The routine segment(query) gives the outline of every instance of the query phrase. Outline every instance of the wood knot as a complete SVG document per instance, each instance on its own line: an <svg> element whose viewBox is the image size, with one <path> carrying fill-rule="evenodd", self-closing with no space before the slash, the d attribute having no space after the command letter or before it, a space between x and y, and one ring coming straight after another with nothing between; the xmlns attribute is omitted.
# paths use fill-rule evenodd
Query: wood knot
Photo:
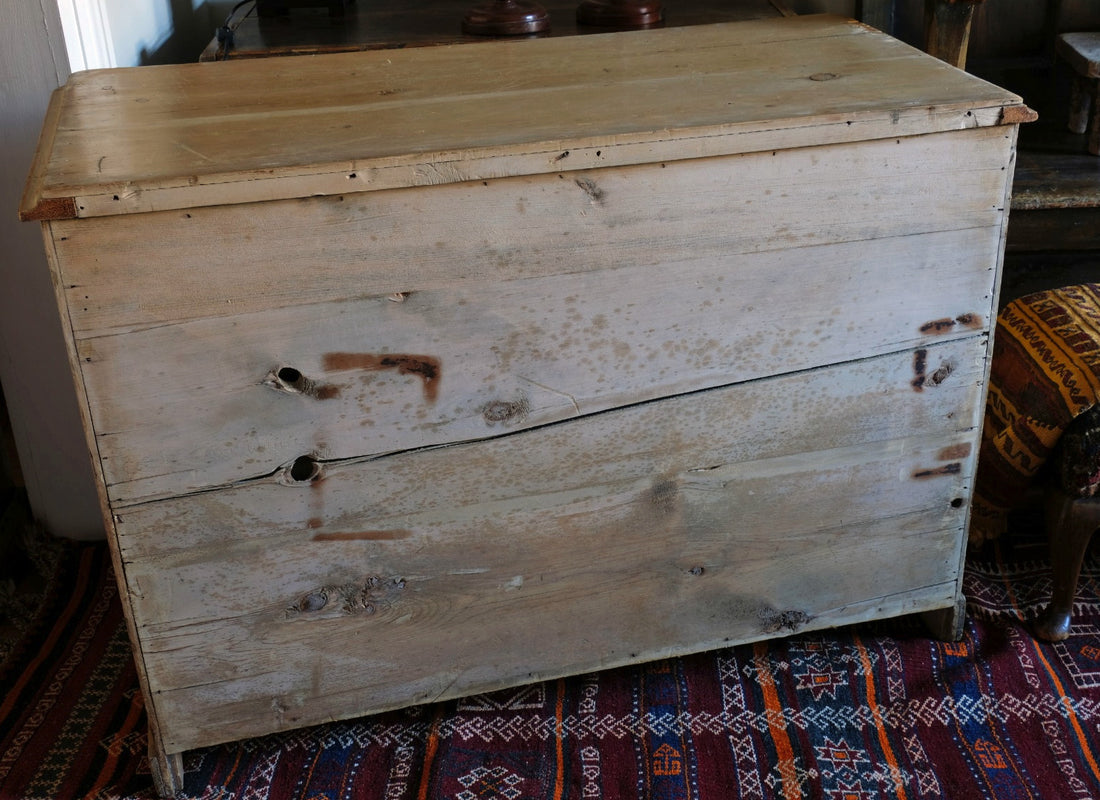
<svg viewBox="0 0 1100 800"><path fill-rule="evenodd" d="M524 419L530 410L530 406L527 398L520 398L519 400L513 401L496 400L483 405L479 410L486 422L490 425Z"/></svg>
<svg viewBox="0 0 1100 800"><path fill-rule="evenodd" d="M291 619L304 614L315 614L326 609L343 615L374 615L380 607L387 607L406 587L406 579L399 577L388 579L378 575L369 575L360 583L351 583L323 586L306 593L285 609L285 618Z"/></svg>
<svg viewBox="0 0 1100 800"><path fill-rule="evenodd" d="M758 616L761 622L761 630L766 633L776 633L782 631L794 632L807 623L812 620L812 616L801 610L790 610L778 611L769 607L758 610Z"/></svg>

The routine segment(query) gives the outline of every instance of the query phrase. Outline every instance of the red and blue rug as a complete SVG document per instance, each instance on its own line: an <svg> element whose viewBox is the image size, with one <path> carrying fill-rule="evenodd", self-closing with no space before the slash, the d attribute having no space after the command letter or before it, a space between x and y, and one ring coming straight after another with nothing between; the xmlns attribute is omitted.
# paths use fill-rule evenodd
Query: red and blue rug
<svg viewBox="0 0 1100 800"><path fill-rule="evenodd" d="M1049 569L1037 523L1030 522L969 560L965 579L970 608L965 639L957 645L931 641L916 619L908 618L811 634L537 685L191 752L185 758L188 797L261 800L571 800L594 798L716 800L821 798L825 800L1034 799L1100 798L1100 562L1090 556L1083 569L1073 635L1065 644L1039 644L1026 631L1049 591ZM70 544L61 549L34 618L10 648L0 674L0 799L154 798L145 751L145 717L105 546Z"/></svg>

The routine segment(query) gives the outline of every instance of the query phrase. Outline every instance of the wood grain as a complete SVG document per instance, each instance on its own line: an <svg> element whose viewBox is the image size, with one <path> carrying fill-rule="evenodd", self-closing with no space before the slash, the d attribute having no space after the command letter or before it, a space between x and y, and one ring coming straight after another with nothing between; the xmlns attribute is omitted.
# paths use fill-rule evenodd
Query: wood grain
<svg viewBox="0 0 1100 800"><path fill-rule="evenodd" d="M903 138L680 162L673 171L664 161L628 168L595 170L276 203L52 223L52 234L65 270L61 278L69 296L73 328L81 338L191 319L401 292L586 272L611 264L651 265L824 244L998 225L1002 209L988 198L1001 196L1009 175L1003 163L1012 146L1009 127L977 130L962 138L949 134ZM947 181L954 187L946 196L937 189Z"/></svg>
<svg viewBox="0 0 1100 800"><path fill-rule="evenodd" d="M944 608L958 631L964 535L981 421L1018 123L1030 115L1019 99L850 20L807 17L690 29L81 74L56 95L21 212L44 220L54 284L150 719L150 761L162 793L182 790L183 750L302 725L798 631Z"/></svg>
<svg viewBox="0 0 1100 800"><path fill-rule="evenodd" d="M271 730L599 667L950 603L975 450L972 446L985 345L973 337L929 349L928 364L953 366L915 390L912 354L906 353L650 403L476 444L404 454L374 462L327 466L321 478L304 487L259 480L230 490L153 503L121 512L118 530L147 664L175 749Z"/></svg>
<svg viewBox="0 0 1100 800"><path fill-rule="evenodd" d="M348 458L488 437L660 396L695 390L907 348L948 335L971 335L988 322L983 306L944 304L942 297L990 298L1001 211L983 200L1005 186L1004 137L992 128L958 145L943 135L682 164L674 182L660 165L588 173L582 182L551 176L393 193L393 205L313 202L270 217L271 237L261 235L240 271L194 263L199 244L241 236L237 223L258 212L161 215L164 232L132 237L134 218L57 223L74 328L115 323L122 331L80 338L79 351L109 493L116 504L215 487L282 469L299 457ZM157 281L140 281L153 248L178 242L163 259ZM941 200L934 187L965 168L969 177L951 197ZM798 284L799 291L776 291L771 278L779 273ZM282 368L301 376L302 386L272 378ZM279 307L281 303L356 297L360 299ZM321 241L304 238L303 230L327 230ZM83 255L111 251L109 264ZM309 263L330 271L315 280Z"/></svg>
<svg viewBox="0 0 1100 800"><path fill-rule="evenodd" d="M868 27L826 15L519 42L327 55L308 59L262 60L81 73L68 83L53 145L38 156L50 166L41 170L21 210L26 215L51 198L75 197L79 215L90 216L314 195L588 168L600 164L629 164L953 129L965 124L997 125L1002 107L1022 104L1017 96L961 73Z"/></svg>

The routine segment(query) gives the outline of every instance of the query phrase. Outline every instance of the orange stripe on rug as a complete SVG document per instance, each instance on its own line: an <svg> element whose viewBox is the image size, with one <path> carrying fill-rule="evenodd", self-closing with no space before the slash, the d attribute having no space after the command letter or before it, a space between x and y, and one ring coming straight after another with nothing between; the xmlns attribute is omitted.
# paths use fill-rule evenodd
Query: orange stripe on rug
<svg viewBox="0 0 1100 800"><path fill-rule="evenodd" d="M1045 656L1040 645L1034 638L1030 637L1032 648L1057 690L1066 714L1066 718L1073 730L1083 756L1096 778L1100 781L1100 768L1089 747L1087 739L1076 714L1056 671ZM1003 582L1009 601L1021 622L1025 621L1024 616L1019 607L1017 599L1007 578ZM1003 575L1008 575L999 546L995 552L996 561Z"/></svg>
<svg viewBox="0 0 1100 800"><path fill-rule="evenodd" d="M443 714L443 708L440 704L434 715L426 747L418 796L418 800L427 800L428 794L432 765L438 749L439 741L439 729Z"/></svg>
<svg viewBox="0 0 1100 800"><path fill-rule="evenodd" d="M776 750L782 793L785 800L799 800L802 796L800 784L794 772L794 755L792 746L784 724L784 710L779 700L777 688L770 669L766 668L768 648L766 641L753 644L754 659L757 668L756 673L763 695L770 734Z"/></svg>
<svg viewBox="0 0 1100 800"><path fill-rule="evenodd" d="M853 642L857 648L862 666L864 670L866 691L866 701L872 713L880 746L894 780L897 791L897 800L907 800L907 796L899 765L892 751L882 715L877 704L874 685L873 670L869 655L859 636L853 634Z"/></svg>
<svg viewBox="0 0 1100 800"><path fill-rule="evenodd" d="M144 708L143 695L139 692L134 692L132 696L129 710L121 727L114 735L114 740L119 743L119 747L108 749L108 756L94 784L86 796L90 798L99 797L101 792L115 776L114 771L122 752L121 741L131 733L136 726Z"/></svg>
<svg viewBox="0 0 1100 800"><path fill-rule="evenodd" d="M562 800L564 789L564 707L565 680L560 678L557 682L557 695L555 711L556 765L557 771L553 796L554 800Z"/></svg>
<svg viewBox="0 0 1100 800"><path fill-rule="evenodd" d="M0 705L0 719L5 718L12 710L26 684L35 673L45 659L50 655L72 617L80 610L92 566L94 552L92 548L87 548L82 552L78 569L76 585L71 589L70 601L52 628L48 638L33 661L29 664L17 682L8 693L3 705Z"/></svg>

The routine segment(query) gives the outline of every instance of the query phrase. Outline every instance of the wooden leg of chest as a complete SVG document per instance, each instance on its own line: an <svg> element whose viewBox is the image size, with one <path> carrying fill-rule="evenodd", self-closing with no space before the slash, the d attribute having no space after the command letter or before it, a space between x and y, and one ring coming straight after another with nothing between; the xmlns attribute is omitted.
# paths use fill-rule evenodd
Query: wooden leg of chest
<svg viewBox="0 0 1100 800"><path fill-rule="evenodd" d="M942 641L949 642L959 641L963 638L965 621L966 598L960 593L954 606L924 613L922 619L932 636Z"/></svg>
<svg viewBox="0 0 1100 800"><path fill-rule="evenodd" d="M183 778L184 774L182 753L166 753L159 745L158 738L150 734L149 755L150 771L158 795L163 798L174 798L183 794L184 783Z"/></svg>

